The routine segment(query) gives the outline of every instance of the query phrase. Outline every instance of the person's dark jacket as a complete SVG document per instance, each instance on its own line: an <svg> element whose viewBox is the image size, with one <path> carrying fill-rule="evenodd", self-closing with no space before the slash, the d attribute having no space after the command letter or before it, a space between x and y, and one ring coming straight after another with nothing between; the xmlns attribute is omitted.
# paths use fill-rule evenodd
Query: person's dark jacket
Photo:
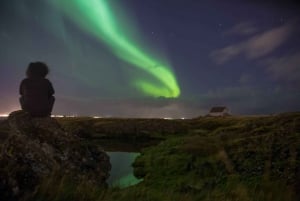
<svg viewBox="0 0 300 201"><path fill-rule="evenodd" d="M24 110L28 112L33 116L47 116L51 114L52 109L54 102L54 96L53 98L54 91L53 87L51 83L48 79L42 78L36 77L38 78L27 78L22 81L20 85L20 89L19 91L21 96L20 100L23 111Z"/></svg>

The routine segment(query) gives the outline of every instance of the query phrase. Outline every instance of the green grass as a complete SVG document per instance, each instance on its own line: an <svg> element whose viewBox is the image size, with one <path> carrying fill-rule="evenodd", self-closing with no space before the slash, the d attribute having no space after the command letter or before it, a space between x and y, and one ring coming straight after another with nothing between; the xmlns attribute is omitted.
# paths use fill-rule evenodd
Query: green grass
<svg viewBox="0 0 300 201"><path fill-rule="evenodd" d="M222 118L202 117L196 119L180 121L161 120L149 119L63 119L59 120L67 130L73 131L79 128L85 132L90 132L97 137L103 135L118 139L129 138L137 140L141 137L164 138L162 142L157 145L143 149L141 154L133 164L135 175L145 180L139 184L125 189L97 187L85 182L76 185L67 178L62 178L55 176L45 179L32 195L25 200L33 201L37 200L52 201L72 200L77 201L131 201L135 200L146 201L223 201L299 201L298 191L300 184L300 113L287 113L273 116L241 117L226 117ZM91 139L90 143L96 142Z"/></svg>

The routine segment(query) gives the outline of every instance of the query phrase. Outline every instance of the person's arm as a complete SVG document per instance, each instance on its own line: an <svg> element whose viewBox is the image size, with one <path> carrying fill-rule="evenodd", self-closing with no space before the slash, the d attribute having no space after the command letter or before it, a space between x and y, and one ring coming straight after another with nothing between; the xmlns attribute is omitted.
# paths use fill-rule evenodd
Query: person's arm
<svg viewBox="0 0 300 201"><path fill-rule="evenodd" d="M53 86L51 82L49 80L49 87L48 94L50 98L52 95L54 95L55 92Z"/></svg>

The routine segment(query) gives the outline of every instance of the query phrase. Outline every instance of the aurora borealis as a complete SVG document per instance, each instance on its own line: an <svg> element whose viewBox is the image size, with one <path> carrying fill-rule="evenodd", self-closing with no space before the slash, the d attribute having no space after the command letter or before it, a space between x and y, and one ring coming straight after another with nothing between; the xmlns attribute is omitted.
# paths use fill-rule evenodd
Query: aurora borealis
<svg viewBox="0 0 300 201"><path fill-rule="evenodd" d="M221 0L186 1L176 0L21 0L0 0L0 93L0 115L19 109L18 92L20 81L24 78L27 65L32 61L45 61L50 67L49 78L56 89L54 114L135 117L171 117L178 118L205 115L212 106L227 106L233 114L269 114L300 110L300 93L299 89L300 81L300 25L300 5L291 0L268 1L264 2L247 0L243 1L231 0L225 2Z"/></svg>
<svg viewBox="0 0 300 201"><path fill-rule="evenodd" d="M160 62L152 59L144 53L133 43L127 39L125 30L118 29L122 23L117 21L114 16L113 11L107 0L56 0L54 1L49 1L56 4L60 8L67 13L68 16L84 30L92 34L99 39L107 44L118 57L130 63L134 67L139 68L156 78L159 83L154 83L148 80L138 78L133 81L134 85L144 92L145 94L157 97L175 98L179 96L180 90L176 80L176 78L170 67L163 66Z"/></svg>

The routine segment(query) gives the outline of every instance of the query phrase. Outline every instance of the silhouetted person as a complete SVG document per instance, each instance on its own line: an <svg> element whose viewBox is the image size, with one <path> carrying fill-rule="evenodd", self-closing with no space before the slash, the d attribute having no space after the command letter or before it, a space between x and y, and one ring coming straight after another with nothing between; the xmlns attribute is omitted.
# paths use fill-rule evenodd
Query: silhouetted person
<svg viewBox="0 0 300 201"><path fill-rule="evenodd" d="M29 112L33 117L45 117L51 115L52 110L55 100L54 95L53 97L54 91L53 86L49 80L45 78L49 72L48 68L46 64L41 62L34 62L30 63L26 72L27 77L21 82L19 91L21 96L20 98L20 102L22 110Z"/></svg>

